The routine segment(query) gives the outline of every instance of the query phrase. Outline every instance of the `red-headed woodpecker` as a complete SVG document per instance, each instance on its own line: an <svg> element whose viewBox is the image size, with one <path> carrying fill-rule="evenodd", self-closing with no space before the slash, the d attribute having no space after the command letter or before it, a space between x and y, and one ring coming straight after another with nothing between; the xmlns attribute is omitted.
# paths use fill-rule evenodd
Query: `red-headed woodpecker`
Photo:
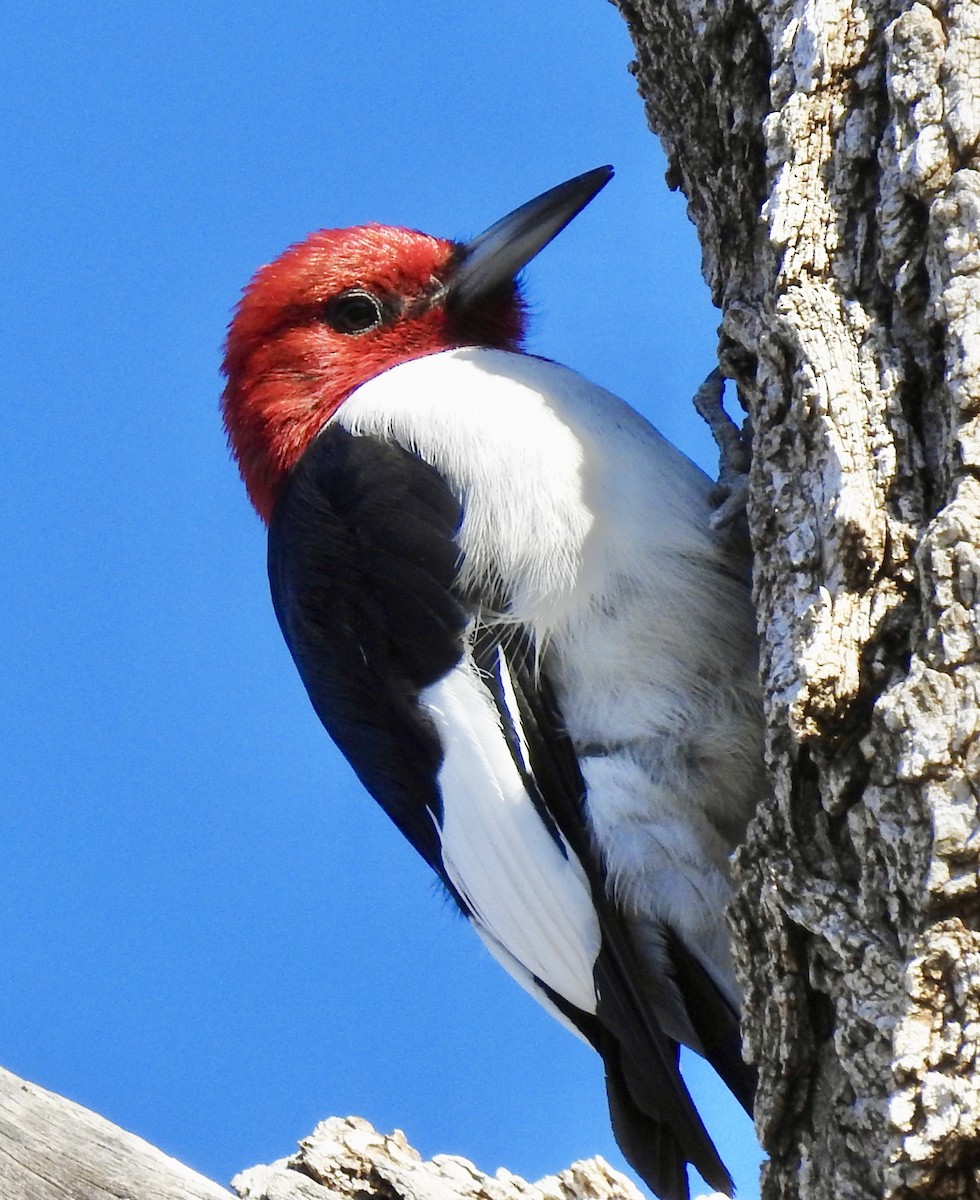
<svg viewBox="0 0 980 1200"><path fill-rule="evenodd" d="M252 503L269 526L269 575L277 618L316 712L366 787L433 869L495 958L550 1011L597 1050L603 1059L613 1128L625 1155L656 1193L671 1200L688 1197L687 1162L715 1189L730 1192L732 1183L678 1073L679 1043L705 1055L748 1110L755 1076L740 1057L738 992L730 960L724 913L731 889L728 860L763 789L755 633L745 566L709 531L710 481L630 407L565 367L520 351L525 320L515 276L605 185L613 171L604 166L555 187L464 244L378 224L314 233L258 272L244 293L228 334L223 415Z"/></svg>

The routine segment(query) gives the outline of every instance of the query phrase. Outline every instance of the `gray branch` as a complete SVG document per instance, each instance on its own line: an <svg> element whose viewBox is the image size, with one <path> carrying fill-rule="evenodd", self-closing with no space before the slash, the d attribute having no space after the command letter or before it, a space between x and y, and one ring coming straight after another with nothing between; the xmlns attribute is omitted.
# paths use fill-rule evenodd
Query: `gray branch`
<svg viewBox="0 0 980 1200"><path fill-rule="evenodd" d="M4 1200L158 1200L234 1200L230 1192L188 1168L140 1138L121 1129L87 1109L0 1069L0 1197Z"/></svg>
<svg viewBox="0 0 980 1200"><path fill-rule="evenodd" d="M234 1195L141 1139L79 1105L0 1069L0 1199L14 1200L234 1200L235 1194L243 1200L446 1200L644 1200L633 1184L599 1157L576 1163L562 1172L532 1184L504 1170L487 1176L463 1158L442 1155L426 1162L399 1131L385 1136L361 1118L332 1118L321 1123L290 1158L244 1171L233 1180Z"/></svg>

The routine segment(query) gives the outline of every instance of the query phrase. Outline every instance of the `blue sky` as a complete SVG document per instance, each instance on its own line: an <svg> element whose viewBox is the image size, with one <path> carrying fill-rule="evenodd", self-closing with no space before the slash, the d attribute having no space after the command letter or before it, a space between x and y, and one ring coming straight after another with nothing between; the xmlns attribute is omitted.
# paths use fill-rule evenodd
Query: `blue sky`
<svg viewBox="0 0 980 1200"><path fill-rule="evenodd" d="M623 20L605 0L500 0L481 6L446 0L212 5L150 2L87 5L34 3L7 15L0 101L5 259L0 363L5 624L0 679L2 826L0 833L0 1064L100 1111L217 1180L283 1154L323 1116L353 1113L405 1133L424 1154L461 1153L487 1171L503 1165L532 1179L597 1152L622 1165L608 1127L599 1063L504 976L436 891L423 865L361 790L316 721L278 633L266 590L263 534L228 457L217 411L220 349L230 310L253 269L314 228L378 220L465 238L555 182L609 161L617 179L528 270L532 346L623 395L709 471L715 456L688 400L713 363L717 317L700 276L698 245L626 69L632 52ZM752 1126L708 1072L689 1060L687 1076L744 1199L757 1196Z"/></svg>

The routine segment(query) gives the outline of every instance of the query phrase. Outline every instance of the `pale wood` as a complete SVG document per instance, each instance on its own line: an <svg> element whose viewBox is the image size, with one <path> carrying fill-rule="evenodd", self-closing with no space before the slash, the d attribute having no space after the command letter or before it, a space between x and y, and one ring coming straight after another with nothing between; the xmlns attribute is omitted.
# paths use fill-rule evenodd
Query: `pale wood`
<svg viewBox="0 0 980 1200"><path fill-rule="evenodd" d="M736 861L740 890L735 912L749 1054L761 1067L756 1127L772 1159L763 1184L767 1200L980 1196L980 520L980 6L973 0L617 0L637 45L636 78L702 241L704 273L721 312L721 360L749 406L754 432L750 517L773 789Z"/></svg>
<svg viewBox="0 0 980 1200"><path fill-rule="evenodd" d="M243 1200L362 1200L367 1194L386 1200L600 1200L644 1200L635 1186L600 1157L576 1163L557 1175L531 1183L503 1169L488 1176L464 1158L442 1154L428 1161L409 1145L402 1131L382 1135L361 1117L331 1118L320 1123L309 1137L302 1141L296 1154L267 1166L256 1166L235 1177L231 1184Z"/></svg>
<svg viewBox="0 0 980 1200"><path fill-rule="evenodd" d="M0 1199L5 1200L218 1200L234 1200L230 1192L175 1160L137 1136L123 1130L84 1107L26 1081L0 1068Z"/></svg>
<svg viewBox="0 0 980 1200"><path fill-rule="evenodd" d="M503 1169L490 1177L463 1158L441 1155L427 1162L408 1143L402 1131L381 1135L364 1119L351 1117L326 1119L300 1144L297 1153L267 1166L254 1166L231 1181L236 1195L247 1200L477 1200L644 1200L635 1186L600 1157L576 1163L556 1176L549 1176L533 1184ZM89 1110L0 1068L0 1200L234 1200L234 1194Z"/></svg>

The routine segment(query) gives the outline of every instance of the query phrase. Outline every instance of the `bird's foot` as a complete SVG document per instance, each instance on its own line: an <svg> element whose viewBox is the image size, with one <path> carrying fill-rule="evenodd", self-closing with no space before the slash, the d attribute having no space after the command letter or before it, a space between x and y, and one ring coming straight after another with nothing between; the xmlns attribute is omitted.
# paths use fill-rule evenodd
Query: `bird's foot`
<svg viewBox="0 0 980 1200"><path fill-rule="evenodd" d="M745 513L749 491L751 456L751 420L747 417L741 430L725 410L723 402L724 378L720 370L716 367L704 381L693 398L693 404L697 412L708 425L719 451L719 477L710 497L714 510L709 520L710 529L717 531L728 529Z"/></svg>

